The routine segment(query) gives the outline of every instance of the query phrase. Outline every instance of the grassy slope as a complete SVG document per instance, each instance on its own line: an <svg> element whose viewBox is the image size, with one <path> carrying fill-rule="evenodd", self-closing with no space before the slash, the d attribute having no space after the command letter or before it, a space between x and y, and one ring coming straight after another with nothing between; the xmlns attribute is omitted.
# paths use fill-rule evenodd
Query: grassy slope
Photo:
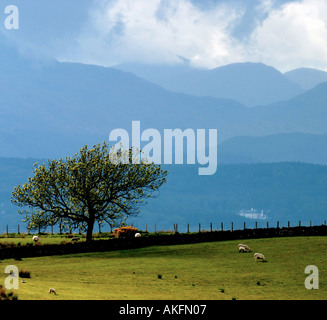
<svg viewBox="0 0 327 320"><path fill-rule="evenodd" d="M292 238L258 239L244 241L253 249L252 253L238 253L237 244L243 241L230 241L161 247L151 247L142 249L111 252L35 258L27 258L22 261L6 260L0 262L0 270L4 270L6 265L12 264L31 272L31 278L24 283L19 283L19 289L15 291L19 299L111 299L140 299L145 300L158 299L201 299L206 300L233 299L327 299L327 255L326 251L327 237L297 237ZM304 286L305 277L304 268L311 263L319 268L319 290L307 290ZM254 262L253 252L263 252L269 262ZM47 290L51 287L57 288L58 296L49 295ZM4 283L5 274L0 279L0 283ZM162 274L162 279L158 279L158 274Z"/></svg>

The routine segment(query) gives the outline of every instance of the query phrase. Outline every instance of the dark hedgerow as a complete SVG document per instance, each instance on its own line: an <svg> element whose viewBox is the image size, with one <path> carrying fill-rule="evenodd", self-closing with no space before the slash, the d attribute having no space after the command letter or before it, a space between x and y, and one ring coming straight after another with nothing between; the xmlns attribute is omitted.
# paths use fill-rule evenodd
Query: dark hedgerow
<svg viewBox="0 0 327 320"><path fill-rule="evenodd" d="M306 236L327 236L327 225L306 227L251 229L229 231L231 230L222 231L206 232L186 234L154 235L150 235L141 238L137 241L132 237L122 237L115 239L96 240L89 243L83 241L72 244L70 240L59 244L45 244L38 247L32 243L21 244L21 246L17 246L13 243L2 243L0 240L0 259L20 259L29 257L57 255L77 253L119 250L159 245L171 245L197 243L215 241L223 241L241 239L253 239L279 237Z"/></svg>
<svg viewBox="0 0 327 320"><path fill-rule="evenodd" d="M19 277L22 278L31 278L30 272L28 271L22 270L20 271L19 272Z"/></svg>

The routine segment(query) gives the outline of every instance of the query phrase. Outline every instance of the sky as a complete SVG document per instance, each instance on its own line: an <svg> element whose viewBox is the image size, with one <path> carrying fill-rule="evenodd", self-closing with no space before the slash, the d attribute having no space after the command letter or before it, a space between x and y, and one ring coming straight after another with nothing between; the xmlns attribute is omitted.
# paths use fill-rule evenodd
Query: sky
<svg viewBox="0 0 327 320"><path fill-rule="evenodd" d="M274 67L282 72L302 67L309 67L327 71L327 0L154 0L4 0L0 5L0 10L7 4L17 5L19 9L20 30L6 30L0 27L0 32L22 49L28 47L43 54L62 61L70 61L107 66L111 66L125 62L135 62L173 65L188 62L191 66L211 69L234 62L260 62Z"/></svg>

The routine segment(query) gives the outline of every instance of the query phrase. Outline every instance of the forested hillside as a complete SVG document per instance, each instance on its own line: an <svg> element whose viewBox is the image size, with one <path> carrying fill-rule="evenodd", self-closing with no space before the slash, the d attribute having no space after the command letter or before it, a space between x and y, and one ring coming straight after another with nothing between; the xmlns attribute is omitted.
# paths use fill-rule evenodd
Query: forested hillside
<svg viewBox="0 0 327 320"><path fill-rule="evenodd" d="M208 223L213 222L216 226L222 222L226 223L226 227L232 220L240 225L245 219L237 214L240 210L253 208L264 212L271 224L278 220L286 222L290 220L294 224L300 220L308 222L321 223L327 219L326 209L327 205L327 166L291 162L287 163L227 165L219 165L216 175L210 176L197 176L197 166L164 166L169 172L167 181L156 198L149 200L147 205L142 208L140 215L130 220L136 225L144 229L147 223L152 229L155 223L161 229L173 229L173 224L178 223L181 227L185 227L187 223L194 227L201 223L208 228ZM22 220L23 216L17 214L17 207L10 204L11 190L18 184L26 182L28 177L32 175L33 165L38 160L34 159L0 159L0 232L4 232L4 226L8 224L13 227ZM248 220L249 225L254 223Z"/></svg>

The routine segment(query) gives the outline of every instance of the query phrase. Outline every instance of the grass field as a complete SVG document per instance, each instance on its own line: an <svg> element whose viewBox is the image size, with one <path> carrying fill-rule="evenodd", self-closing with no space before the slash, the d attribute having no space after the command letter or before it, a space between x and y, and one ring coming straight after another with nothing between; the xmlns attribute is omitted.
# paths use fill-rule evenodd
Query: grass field
<svg viewBox="0 0 327 320"><path fill-rule="evenodd" d="M64 300L90 300L94 299L101 300L160 300L177 299L196 300L267 299L327 299L327 237L296 237L292 238L281 238L228 241L185 245L151 247L132 250L34 258L24 258L20 261L12 260L0 260L0 283L4 283L6 275L2 273L7 265L15 265L21 270L29 271L32 276L23 283L19 282L19 288L15 292L20 300L37 300L41 299ZM316 265L319 270L319 290L305 290L304 281L307 276L304 272L306 265ZM238 253L237 244L244 241L252 249L252 253ZM266 255L267 262L254 262L253 252L260 252ZM50 295L47 290L51 287L56 288L58 295Z"/></svg>
<svg viewBox="0 0 327 320"><path fill-rule="evenodd" d="M21 245L32 244L33 242L32 238L35 235L39 236L39 243L43 245L50 244L59 244L63 242L71 242L71 238L75 236L80 238L80 241L86 241L86 236L84 235L66 234L52 234L54 235L48 234L40 234L42 235L34 234L28 234L24 233L22 234L18 234L0 235L0 243L13 243L16 245L20 243ZM109 237L110 236L106 233L101 237L97 235L94 238L94 240L101 239L108 239Z"/></svg>

